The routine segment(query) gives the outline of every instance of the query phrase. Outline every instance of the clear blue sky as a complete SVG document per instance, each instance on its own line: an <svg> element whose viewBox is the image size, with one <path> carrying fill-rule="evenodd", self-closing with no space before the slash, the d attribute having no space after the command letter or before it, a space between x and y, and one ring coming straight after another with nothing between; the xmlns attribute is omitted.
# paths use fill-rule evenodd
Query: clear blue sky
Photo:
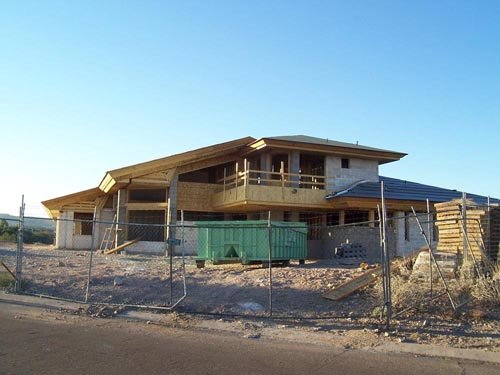
<svg viewBox="0 0 500 375"><path fill-rule="evenodd" d="M43 215L39 201L96 186L107 170L249 135L254 137L303 134L401 151L410 154L401 161L382 166L380 174L500 198L499 150L500 146L500 1L190 1L85 1L3 1L0 6L0 114L2 167L0 212L17 213L21 195L25 193L29 215Z"/></svg>

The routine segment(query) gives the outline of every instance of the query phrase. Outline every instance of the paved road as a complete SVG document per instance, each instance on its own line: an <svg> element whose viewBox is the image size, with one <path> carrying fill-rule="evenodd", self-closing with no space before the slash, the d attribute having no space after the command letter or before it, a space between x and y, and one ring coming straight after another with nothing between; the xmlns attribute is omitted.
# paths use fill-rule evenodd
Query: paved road
<svg viewBox="0 0 500 375"><path fill-rule="evenodd" d="M0 304L0 374L181 374L185 375L198 374L344 374L434 374L479 374L483 375L500 374L500 367L493 364L476 363L403 355L372 353L360 351L345 351L329 347L291 343L284 343L239 337L216 333L185 330L113 320L73 318L64 322L24 316L20 318Z"/></svg>

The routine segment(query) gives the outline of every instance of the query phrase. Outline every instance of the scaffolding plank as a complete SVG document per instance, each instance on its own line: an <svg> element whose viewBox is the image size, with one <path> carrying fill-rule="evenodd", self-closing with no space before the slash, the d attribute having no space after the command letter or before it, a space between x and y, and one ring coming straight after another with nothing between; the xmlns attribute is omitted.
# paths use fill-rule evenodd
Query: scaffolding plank
<svg viewBox="0 0 500 375"><path fill-rule="evenodd" d="M121 251L127 247L141 240L141 237L134 239L126 242L121 245L118 246L105 252L105 254L113 254Z"/></svg>
<svg viewBox="0 0 500 375"><path fill-rule="evenodd" d="M377 280L381 276L382 272L382 266L377 267L367 271L361 275L342 284L336 287L332 290L322 295L323 298L331 300L336 301L340 300L370 284ZM392 270L392 264L391 267Z"/></svg>

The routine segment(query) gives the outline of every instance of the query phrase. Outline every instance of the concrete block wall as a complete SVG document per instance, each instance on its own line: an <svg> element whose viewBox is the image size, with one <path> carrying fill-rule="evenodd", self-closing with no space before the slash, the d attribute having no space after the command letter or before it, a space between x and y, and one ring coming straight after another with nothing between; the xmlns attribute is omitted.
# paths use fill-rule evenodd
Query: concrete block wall
<svg viewBox="0 0 500 375"><path fill-rule="evenodd" d="M166 245L164 241L159 242L151 241L140 241L138 242L126 247L125 253L130 254L139 254L160 255L164 255L166 251Z"/></svg>
<svg viewBox="0 0 500 375"><path fill-rule="evenodd" d="M330 258L333 256L335 247L339 247L343 243L349 242L349 243L362 245L367 252L367 260L371 262L380 262L380 232L378 227L356 226L344 226L342 227L332 227L326 228L323 241L324 255L323 253L324 258ZM395 256L396 242L396 236L394 231L388 229L387 233L387 237L389 252L391 256Z"/></svg>
<svg viewBox="0 0 500 375"><path fill-rule="evenodd" d="M349 168L341 168L341 157L331 156L327 156L325 159L326 189L330 191L340 190L362 180L378 182L379 176L378 161L374 160L368 160L353 158L349 158Z"/></svg>
<svg viewBox="0 0 500 375"><path fill-rule="evenodd" d="M184 248L184 255L189 256L197 255L198 247L198 228L194 226L194 222L188 221L184 221L185 227L181 227L179 221L178 224L179 225L176 229L176 238L182 241ZM126 252L132 254L137 254L166 255L166 245L164 242L148 241L140 241L126 248ZM177 256L181 255L183 250L181 246L176 246L174 255Z"/></svg>
<svg viewBox="0 0 500 375"><path fill-rule="evenodd" d="M63 211L60 215L56 223L56 242L55 249L65 249L72 248L73 244L74 222L73 224L74 215L74 211Z"/></svg>
<svg viewBox="0 0 500 375"><path fill-rule="evenodd" d="M408 217L409 225L409 233L408 239L405 239L405 213L402 211L396 211L393 216L393 225L396 236L396 247L397 251L396 255L401 256L405 256L426 245L425 239L420 232L420 229L417 222L412 213L409 213ZM429 238L431 242L432 247L437 244L432 238L432 232ZM422 221L428 221L424 216L418 218ZM427 232L427 225L425 222L423 225L425 231Z"/></svg>

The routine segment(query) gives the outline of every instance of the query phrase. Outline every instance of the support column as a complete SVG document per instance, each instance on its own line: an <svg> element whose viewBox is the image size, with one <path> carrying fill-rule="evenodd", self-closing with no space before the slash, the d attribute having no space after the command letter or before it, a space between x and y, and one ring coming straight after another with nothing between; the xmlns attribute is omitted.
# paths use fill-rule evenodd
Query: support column
<svg viewBox="0 0 500 375"><path fill-rule="evenodd" d="M375 227L375 210L369 210L369 219L370 223L369 226L371 227Z"/></svg>
<svg viewBox="0 0 500 375"><path fill-rule="evenodd" d="M125 224L123 224L127 222L127 210L126 206L127 200L127 189L119 189L117 197L117 204L116 211L117 215L116 234L115 242L116 246L122 245L125 241L127 228Z"/></svg>
<svg viewBox="0 0 500 375"><path fill-rule="evenodd" d="M339 225L345 225L345 212L344 210L340 210L339 213Z"/></svg>
<svg viewBox="0 0 500 375"><path fill-rule="evenodd" d="M260 169L263 171L271 171L272 162L272 158L270 153L264 153L260 155ZM261 173L261 178L264 179L270 179L269 175L265 173ZM261 185L265 185L269 183L264 182L261 182Z"/></svg>
<svg viewBox="0 0 500 375"><path fill-rule="evenodd" d="M289 173L296 174L298 174L300 169L300 152L295 150L289 154ZM292 175L291 180L292 181L291 186L297 188L299 187L299 177L297 176L293 176Z"/></svg>
<svg viewBox="0 0 500 375"><path fill-rule="evenodd" d="M271 211L271 220L276 221L283 221L284 219L284 212L282 211ZM265 212L261 212L260 215L260 220L268 220L268 213L267 211Z"/></svg>

